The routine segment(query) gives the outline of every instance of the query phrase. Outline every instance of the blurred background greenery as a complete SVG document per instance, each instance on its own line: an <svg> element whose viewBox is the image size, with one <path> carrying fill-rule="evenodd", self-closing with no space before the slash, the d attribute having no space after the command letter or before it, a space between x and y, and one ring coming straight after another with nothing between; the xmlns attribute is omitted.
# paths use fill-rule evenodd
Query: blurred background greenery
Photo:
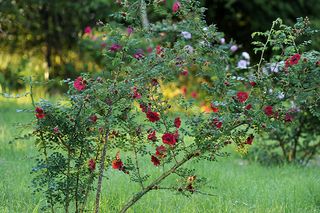
<svg viewBox="0 0 320 213"><path fill-rule="evenodd" d="M96 42L95 46L87 41L97 39L84 37L84 30L86 26L91 26L95 31L98 21L106 22L110 21L110 16L118 6L115 0L85 0L77 1L55 0L0 0L0 92L14 93L27 90L23 78L33 76L36 80L49 82L37 93L48 94L55 94L66 90L62 87L57 85L60 79L74 78L82 72L89 72L93 73L100 72L103 68L103 61L97 53L103 41ZM252 53L251 38L251 33L257 31L265 31L270 28L271 22L278 17L282 18L287 24L295 23L296 18L308 16L313 26L320 27L320 5L318 0L253 0L249 1L231 0L202 0L202 5L208 9L206 13L208 24L216 24L219 30L225 33L226 41L233 39L242 46L241 50ZM170 10L174 0L167 0L164 6ZM320 38L312 45L316 49L320 48ZM155 21L158 17L152 17Z"/></svg>

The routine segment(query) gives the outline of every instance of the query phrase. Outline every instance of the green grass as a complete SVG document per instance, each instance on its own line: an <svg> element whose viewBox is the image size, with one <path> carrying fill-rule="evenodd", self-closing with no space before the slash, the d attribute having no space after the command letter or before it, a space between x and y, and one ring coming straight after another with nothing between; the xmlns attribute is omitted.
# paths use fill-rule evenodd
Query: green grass
<svg viewBox="0 0 320 213"><path fill-rule="evenodd" d="M217 195L215 196L195 195L189 198L166 191L157 191L151 192L141 199L129 212L173 212L191 213L206 212L231 212L240 213L244 212L279 213L285 212L292 213L305 213L320 212L320 168L315 166L311 167L302 167L285 165L280 167L263 167L255 163L249 163L234 155L230 157L218 160L220 162L204 162L198 163L190 162L191 166L197 170L199 175L207 177L213 189L207 187L201 190ZM0 106L0 213L41 212L40 208L45 202L41 194L33 195L29 187L32 177L30 173L36 153L32 141L19 141L12 144L7 144L18 132L13 124L30 120L34 116L30 113L15 113L16 109L24 107L2 102ZM102 212L117 212L123 203L129 199L138 188L136 184L130 182L129 176L115 170L108 170L105 175L110 179L104 181L102 201ZM161 169L155 169L149 161L143 163L144 171L152 170L159 174ZM93 194L89 202L93 207ZM175 181L174 177L170 178L169 182Z"/></svg>

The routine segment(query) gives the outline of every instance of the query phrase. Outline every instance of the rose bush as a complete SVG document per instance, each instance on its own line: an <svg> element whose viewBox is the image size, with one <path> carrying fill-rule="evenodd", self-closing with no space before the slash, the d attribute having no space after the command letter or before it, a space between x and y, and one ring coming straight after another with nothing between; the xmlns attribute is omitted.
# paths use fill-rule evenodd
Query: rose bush
<svg viewBox="0 0 320 213"><path fill-rule="evenodd" d="M222 34L213 26L207 26L203 18L204 8L199 7L199 2L187 0L175 1L170 12L162 7L162 1L145 2L142 0L133 2L120 2L122 10L113 17L126 24L105 24L101 31L106 33L107 39L102 53L108 62L103 72L95 77L84 74L73 81L67 81L70 89L67 94L67 102L52 103L45 101L38 103L35 114L37 121L35 127L36 144L41 154L34 169L35 177L33 182L37 191L44 191L49 208L53 213L57 207L63 207L67 213L71 208L78 212L83 212L92 208L87 205L88 194L93 191L96 193L95 212L99 212L102 179L105 170L111 168L130 176L130 179L140 185L141 189L123 207L119 212L124 212L150 191L163 190L171 190L187 195L202 193L201 188L206 182L204 177L199 177L187 162L195 160L215 161L219 156L224 156L223 148L231 143L235 144L240 152L245 152L254 141L255 134L277 130L285 121L281 118L291 111L291 106L287 104L288 99L275 98L275 91L270 94L270 88L286 92L290 98L299 94L301 103L307 104L316 114L318 101L316 95L319 91L316 85L305 88L298 83L305 81L305 75L316 75L320 68L312 67L306 69L298 57L293 55L300 51L293 46L295 38L272 37L274 31L267 32L268 38L261 48L261 61L256 67L239 67L231 57L233 44L221 44ZM192 99L186 98L183 94L169 100L164 94L163 85L168 85L182 76L188 76L189 71L195 73L199 91L191 93ZM264 53L270 43L273 47L280 46L285 50L283 54L272 59L276 66L282 60L289 58L288 66L284 65L275 77L265 74L263 69L269 65L264 59ZM163 172L159 177L151 179L151 174L147 174L139 164L147 159L156 172L160 166ZM162 22L150 23L147 14L147 6L164 16ZM211 110L203 113L194 99L200 97L210 104ZM314 52L301 54L311 65L318 55ZM178 180L176 184L166 185L163 180L172 175L177 176ZM243 54L244 60L249 60L248 55ZM135 19L138 13L141 19Z"/></svg>

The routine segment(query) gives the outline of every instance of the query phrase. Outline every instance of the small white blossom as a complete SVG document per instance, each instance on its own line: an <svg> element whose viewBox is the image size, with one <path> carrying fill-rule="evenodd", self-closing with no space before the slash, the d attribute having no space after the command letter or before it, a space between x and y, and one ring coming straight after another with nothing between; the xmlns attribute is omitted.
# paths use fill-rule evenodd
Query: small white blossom
<svg viewBox="0 0 320 213"><path fill-rule="evenodd" d="M246 69L249 64L249 62L245 60L240 60L239 62L238 60L237 67L237 68L242 69Z"/></svg>
<svg viewBox="0 0 320 213"><path fill-rule="evenodd" d="M242 57L247 60L250 60L250 55L246 52L242 52Z"/></svg>
<svg viewBox="0 0 320 213"><path fill-rule="evenodd" d="M268 91L270 95L271 94L273 93L273 89L270 88Z"/></svg>
<svg viewBox="0 0 320 213"><path fill-rule="evenodd" d="M204 27L203 30L204 31L208 31L208 27Z"/></svg>
<svg viewBox="0 0 320 213"><path fill-rule="evenodd" d="M184 50L189 54L193 54L194 50L194 48L190 45L186 45L185 47L184 45Z"/></svg>
<svg viewBox="0 0 320 213"><path fill-rule="evenodd" d="M245 80L245 78L238 76L232 76L231 78L236 80L243 81Z"/></svg>
<svg viewBox="0 0 320 213"><path fill-rule="evenodd" d="M181 34L185 39L191 39L192 36L190 35L192 34L186 31L182 31Z"/></svg>
<svg viewBox="0 0 320 213"><path fill-rule="evenodd" d="M238 46L236 45L232 45L230 48L230 49L232 52L236 52L238 50Z"/></svg>
<svg viewBox="0 0 320 213"><path fill-rule="evenodd" d="M221 38L220 41L221 44L225 44L225 38Z"/></svg>
<svg viewBox="0 0 320 213"><path fill-rule="evenodd" d="M284 98L285 96L284 92L279 92L278 95L278 97L280 100Z"/></svg>

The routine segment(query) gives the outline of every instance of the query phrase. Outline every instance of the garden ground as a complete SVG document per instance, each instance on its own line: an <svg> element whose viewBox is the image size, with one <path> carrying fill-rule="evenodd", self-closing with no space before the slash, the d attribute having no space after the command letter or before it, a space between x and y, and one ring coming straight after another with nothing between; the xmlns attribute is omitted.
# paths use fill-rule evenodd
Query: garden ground
<svg viewBox="0 0 320 213"><path fill-rule="evenodd" d="M189 198L167 191L151 192L141 199L129 212L150 212L154 213L167 212L171 213L180 212L185 213L208 212L231 212L240 213L244 212L271 213L309 213L320 212L320 168L316 166L302 167L290 165L267 167L241 159L237 154L231 151L231 157L221 159L217 162L191 162L199 175L204 174L209 177L208 181L213 188L206 187L201 190L215 195L213 196L195 194ZM32 177L30 173L37 153L32 141L18 141L11 144L7 143L18 133L14 123L27 121L33 118L33 113L19 112L15 110L24 106L1 102L0 108L0 213L43 212L39 209L45 203L44 198L39 194L33 194L30 186ZM102 212L117 212L123 203L129 199L139 187L134 183L130 184L129 177L123 173L109 169L105 174L106 178L103 187ZM149 159L144 162L146 171L154 168ZM176 180L173 176L168 182ZM92 195L91 202L92 207L94 199ZM62 210L56 212L64 212Z"/></svg>

